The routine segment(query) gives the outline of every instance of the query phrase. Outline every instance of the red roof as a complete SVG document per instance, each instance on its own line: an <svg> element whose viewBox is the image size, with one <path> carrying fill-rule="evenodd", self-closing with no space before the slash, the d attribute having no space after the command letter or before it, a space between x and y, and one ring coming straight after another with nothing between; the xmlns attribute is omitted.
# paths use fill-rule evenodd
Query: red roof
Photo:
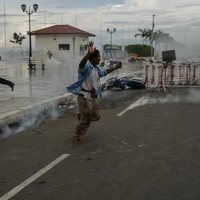
<svg viewBox="0 0 200 200"><path fill-rule="evenodd" d="M69 25L56 25L42 29L38 30L32 32L32 35L40 35L55 34L53 35L58 34L77 34L84 35L88 36L95 37L95 35L90 33L74 27Z"/></svg>

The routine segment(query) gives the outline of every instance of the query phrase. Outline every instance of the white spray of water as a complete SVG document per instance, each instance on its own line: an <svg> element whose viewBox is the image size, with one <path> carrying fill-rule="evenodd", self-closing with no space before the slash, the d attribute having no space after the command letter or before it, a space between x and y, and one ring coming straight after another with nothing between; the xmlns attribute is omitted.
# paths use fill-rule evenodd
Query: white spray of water
<svg viewBox="0 0 200 200"><path fill-rule="evenodd" d="M56 66L61 64L61 62L57 60L53 57L50 58L52 59L47 58L46 63L46 65L50 66L51 65L55 67Z"/></svg>

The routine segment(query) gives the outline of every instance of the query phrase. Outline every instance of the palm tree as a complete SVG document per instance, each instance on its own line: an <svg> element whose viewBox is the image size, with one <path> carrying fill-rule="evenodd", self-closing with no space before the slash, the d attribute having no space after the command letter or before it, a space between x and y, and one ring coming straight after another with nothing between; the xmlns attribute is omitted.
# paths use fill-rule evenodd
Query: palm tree
<svg viewBox="0 0 200 200"><path fill-rule="evenodd" d="M143 39L143 43L144 45L144 41L148 38L149 34L149 29L145 29L147 28L143 29L138 29L139 34L138 32L137 34L136 32L135 37L139 36Z"/></svg>
<svg viewBox="0 0 200 200"><path fill-rule="evenodd" d="M143 43L144 45L144 41L150 42L151 43L155 42L155 48L158 45L163 44L165 45L165 49L168 45L172 47L175 42L173 38L171 37L169 33L166 33L160 30L155 31L152 35L152 29L148 29L146 28L144 29L138 29L138 33L135 34L135 37L139 36L143 39Z"/></svg>
<svg viewBox="0 0 200 200"><path fill-rule="evenodd" d="M13 40L10 40L11 43L19 44L20 45L20 49L21 51L21 46L24 39L26 39L26 37L20 33L18 34L14 32L13 35Z"/></svg>
<svg viewBox="0 0 200 200"><path fill-rule="evenodd" d="M152 35L152 30L150 29L146 29L146 37L145 35L146 40L152 42L153 41L152 38L153 40Z"/></svg>

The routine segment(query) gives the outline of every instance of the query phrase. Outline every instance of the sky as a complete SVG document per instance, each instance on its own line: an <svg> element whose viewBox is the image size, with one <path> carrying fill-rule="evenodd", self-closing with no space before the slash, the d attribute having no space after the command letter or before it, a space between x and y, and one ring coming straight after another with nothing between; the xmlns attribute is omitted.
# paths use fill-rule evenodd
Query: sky
<svg viewBox="0 0 200 200"><path fill-rule="evenodd" d="M31 30L33 31L57 24L68 24L96 35L96 37L92 39L97 47L99 47L103 44L109 44L111 35L105 30L116 28L116 32L112 34L112 44L124 45L137 43L141 43L141 39L139 37L135 38L134 36L138 31L139 28L152 28L153 16L154 14L155 31L158 30L169 33L175 40L191 46L200 44L199 38L200 32L200 0L134 0L33 0L0 0L0 47L9 47L13 45L10 41L14 32L26 35L28 28L28 15L21 10L21 4L26 4L32 11L32 5L36 3L39 7L37 13L31 14ZM24 45L28 44L27 38Z"/></svg>

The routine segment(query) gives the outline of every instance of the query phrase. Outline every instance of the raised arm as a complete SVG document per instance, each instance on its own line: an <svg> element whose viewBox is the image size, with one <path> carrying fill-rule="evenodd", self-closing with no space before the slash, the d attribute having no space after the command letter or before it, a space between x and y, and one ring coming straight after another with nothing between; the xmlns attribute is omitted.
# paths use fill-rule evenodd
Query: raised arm
<svg viewBox="0 0 200 200"><path fill-rule="evenodd" d="M84 67L88 60L91 53L95 51L96 48L93 47L94 44L93 41L90 41L87 46L88 48L88 52L87 53L82 59L79 64L79 68L84 68Z"/></svg>
<svg viewBox="0 0 200 200"><path fill-rule="evenodd" d="M117 65L111 68L106 69L107 74L111 73L111 72L120 68L122 68L122 64L123 63L119 62L116 64Z"/></svg>

